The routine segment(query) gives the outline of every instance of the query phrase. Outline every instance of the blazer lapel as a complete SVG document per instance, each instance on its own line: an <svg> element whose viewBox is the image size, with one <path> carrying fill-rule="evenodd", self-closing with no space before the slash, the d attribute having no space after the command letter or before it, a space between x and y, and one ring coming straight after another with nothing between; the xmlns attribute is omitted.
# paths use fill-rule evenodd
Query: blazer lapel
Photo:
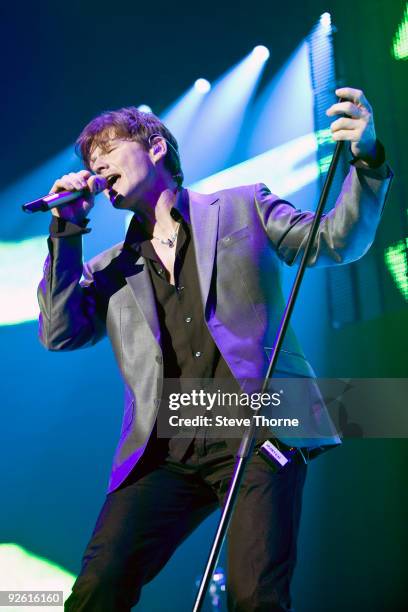
<svg viewBox="0 0 408 612"><path fill-rule="evenodd" d="M132 254L128 251L124 250L122 253L123 258L122 263L122 269L127 283L132 291L134 298L149 326L156 341L160 344L160 329L153 290L145 258L138 254Z"/></svg>
<svg viewBox="0 0 408 612"><path fill-rule="evenodd" d="M219 205L217 196L200 194L188 190L189 200L190 206L189 210L195 249L198 273L204 308L204 313L208 297L215 258L218 233Z"/></svg>
<svg viewBox="0 0 408 612"><path fill-rule="evenodd" d="M208 297L214 263L218 233L218 226L219 210L218 197L201 194L184 189L184 195L188 195L188 203L185 197L179 198L175 206L191 224L200 286L204 308L204 313ZM128 284L131 289L136 302L144 316L156 340L160 345L160 329L153 290L145 259L139 254L125 249L122 253L122 270Z"/></svg>

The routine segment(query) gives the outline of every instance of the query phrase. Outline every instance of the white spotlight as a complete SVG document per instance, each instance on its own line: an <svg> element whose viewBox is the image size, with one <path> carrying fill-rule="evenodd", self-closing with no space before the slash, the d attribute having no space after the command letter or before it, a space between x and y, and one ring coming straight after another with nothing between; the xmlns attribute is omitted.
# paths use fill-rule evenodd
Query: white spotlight
<svg viewBox="0 0 408 612"><path fill-rule="evenodd" d="M211 88L211 85L208 80L207 80L203 78L198 78L195 82L194 86L197 91L202 94L205 94L209 92Z"/></svg>
<svg viewBox="0 0 408 612"><path fill-rule="evenodd" d="M152 113L152 111L151 107L145 104L142 104L137 107L139 111L146 113Z"/></svg>
<svg viewBox="0 0 408 612"><path fill-rule="evenodd" d="M268 48L262 45L258 45L253 49L252 53L253 57L262 62L264 62L269 58L270 54Z"/></svg>
<svg viewBox="0 0 408 612"><path fill-rule="evenodd" d="M331 28L331 17L330 13L326 12L320 16L320 23L322 27L328 30Z"/></svg>

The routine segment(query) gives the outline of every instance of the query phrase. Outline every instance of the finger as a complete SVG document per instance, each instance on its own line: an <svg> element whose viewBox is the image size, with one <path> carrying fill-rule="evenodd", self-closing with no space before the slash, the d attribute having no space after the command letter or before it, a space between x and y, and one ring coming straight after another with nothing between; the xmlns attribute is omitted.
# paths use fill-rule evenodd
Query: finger
<svg viewBox="0 0 408 612"><path fill-rule="evenodd" d="M63 176L55 181L49 193L54 193L63 190L69 190L73 191L77 190L81 190L88 187L87 179L93 175L87 170L82 170L76 173L72 172L68 174Z"/></svg>
<svg viewBox="0 0 408 612"><path fill-rule="evenodd" d="M82 170L75 174L75 176L81 183L81 188L84 189L88 189L89 187L88 182L89 178L93 175L87 170Z"/></svg>
<svg viewBox="0 0 408 612"><path fill-rule="evenodd" d="M360 103L361 98L363 95L363 91L359 89L355 88L347 87L342 87L335 90L335 94L339 97L353 102L357 104Z"/></svg>
<svg viewBox="0 0 408 612"><path fill-rule="evenodd" d="M352 102L356 105L361 105L371 109L371 107L364 93L361 89L352 88L348 87L344 87L338 88L335 92L338 97L348 100Z"/></svg>
<svg viewBox="0 0 408 612"><path fill-rule="evenodd" d="M50 194L55 193L56 193L60 190L59 187L59 181L55 181L51 188L49 192Z"/></svg>
<svg viewBox="0 0 408 612"><path fill-rule="evenodd" d="M92 175L88 178L87 185L91 193L96 194L100 193L103 190L107 189L108 185L106 180L103 176Z"/></svg>
<svg viewBox="0 0 408 612"><path fill-rule="evenodd" d="M332 135L333 140L338 141L342 140L345 141L358 142L361 138L361 131L359 130L339 130L335 132Z"/></svg>
<svg viewBox="0 0 408 612"><path fill-rule="evenodd" d="M75 191L76 189L73 184L68 178L62 177L62 178L57 180L53 185L50 191L50 193L56 193L62 191Z"/></svg>
<svg viewBox="0 0 408 612"><path fill-rule="evenodd" d="M86 179L81 176L80 173L68 173L67 178L72 185L73 185L75 190L81 190L85 188L87 188L87 183Z"/></svg>
<svg viewBox="0 0 408 612"><path fill-rule="evenodd" d="M352 130L357 129L361 129L362 125L361 121L357 119L346 118L342 117L333 122L330 127L332 133L342 129L350 129Z"/></svg>
<svg viewBox="0 0 408 612"><path fill-rule="evenodd" d="M364 115L364 110L352 102L348 101L344 102L334 103L330 108L326 110L326 116L333 116L339 114L345 114L349 116L358 118Z"/></svg>

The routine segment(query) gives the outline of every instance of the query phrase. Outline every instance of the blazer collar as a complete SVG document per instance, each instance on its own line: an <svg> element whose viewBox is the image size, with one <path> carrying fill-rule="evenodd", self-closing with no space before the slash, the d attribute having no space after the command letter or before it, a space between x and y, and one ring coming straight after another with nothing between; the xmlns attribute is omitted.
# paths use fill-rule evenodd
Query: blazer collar
<svg viewBox="0 0 408 612"><path fill-rule="evenodd" d="M208 298L214 264L218 234L219 204L217 195L207 195L201 194L188 190L189 207L191 222L199 280L204 308L204 313Z"/></svg>
<svg viewBox="0 0 408 612"><path fill-rule="evenodd" d="M204 310L208 299L214 263L218 233L219 204L217 195L204 195L185 189L181 189L173 209L175 215L180 214L191 225L199 280ZM135 214L129 226L124 243L124 252L133 251L137 256L131 265L131 272L127 265L126 279L134 294L135 298L148 322L156 339L160 337L158 322L154 306L154 296L145 261L140 252L140 244L149 237L141 229Z"/></svg>

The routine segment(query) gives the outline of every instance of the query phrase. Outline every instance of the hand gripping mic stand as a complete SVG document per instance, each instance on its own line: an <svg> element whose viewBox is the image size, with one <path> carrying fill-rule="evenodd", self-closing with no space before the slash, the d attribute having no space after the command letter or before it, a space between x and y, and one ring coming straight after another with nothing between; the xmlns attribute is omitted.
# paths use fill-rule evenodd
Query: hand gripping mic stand
<svg viewBox="0 0 408 612"><path fill-rule="evenodd" d="M226 496L221 516L193 608L193 612L199 612L202 607L206 593L217 563L221 548L225 538L231 519L243 478L244 472L253 452L256 436L256 429L255 420L251 419L251 424L243 435L237 455L233 473ZM268 368L262 387L262 393L267 391L270 378L273 374L290 319L297 297L303 277L308 259L310 255L338 162L340 157L343 142L338 140L323 187L304 251L293 285L274 343L271 357Z"/></svg>

